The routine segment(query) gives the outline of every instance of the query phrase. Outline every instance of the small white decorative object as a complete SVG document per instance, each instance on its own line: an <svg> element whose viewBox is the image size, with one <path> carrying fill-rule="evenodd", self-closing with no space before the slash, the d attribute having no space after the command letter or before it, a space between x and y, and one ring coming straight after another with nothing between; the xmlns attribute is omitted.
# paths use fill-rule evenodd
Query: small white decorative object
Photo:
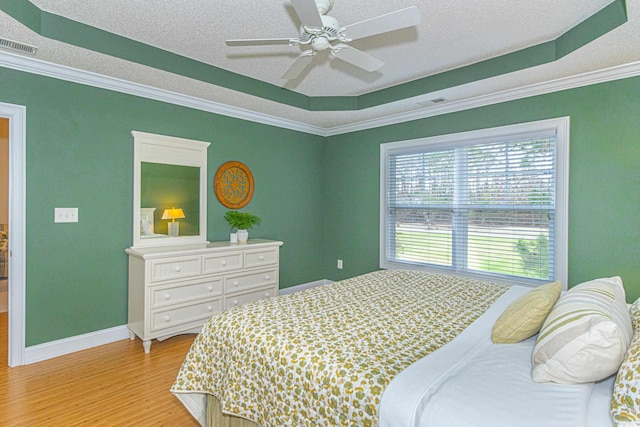
<svg viewBox="0 0 640 427"><path fill-rule="evenodd" d="M168 225L168 235L172 237L178 237L179 233L179 223L177 222L169 222Z"/></svg>
<svg viewBox="0 0 640 427"><path fill-rule="evenodd" d="M237 233L230 233L230 243L233 244L237 244L238 242L238 238Z"/></svg>
<svg viewBox="0 0 640 427"><path fill-rule="evenodd" d="M246 244L248 239L248 230L237 230L237 235L238 243L242 244Z"/></svg>
<svg viewBox="0 0 640 427"><path fill-rule="evenodd" d="M231 228L231 230L236 230L238 243L242 244L246 244L248 239L248 230L254 226L260 224L261 220L259 217L249 212L242 212L233 210L226 212L225 217Z"/></svg>

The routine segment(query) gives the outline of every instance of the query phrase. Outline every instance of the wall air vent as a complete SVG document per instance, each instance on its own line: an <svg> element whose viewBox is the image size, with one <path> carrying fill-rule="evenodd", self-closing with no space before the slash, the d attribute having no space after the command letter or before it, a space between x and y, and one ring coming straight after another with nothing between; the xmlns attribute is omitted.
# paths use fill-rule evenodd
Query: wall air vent
<svg viewBox="0 0 640 427"><path fill-rule="evenodd" d="M2 38L0 38L0 48L1 48L28 54L35 55L37 51L37 47L30 45Z"/></svg>

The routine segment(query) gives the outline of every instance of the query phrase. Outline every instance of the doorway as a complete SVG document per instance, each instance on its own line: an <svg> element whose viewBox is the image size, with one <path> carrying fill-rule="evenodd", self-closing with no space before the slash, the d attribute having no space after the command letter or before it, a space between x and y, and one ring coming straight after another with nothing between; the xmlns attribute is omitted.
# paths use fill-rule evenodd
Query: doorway
<svg viewBox="0 0 640 427"><path fill-rule="evenodd" d="M8 129L8 165L7 169L8 181L8 201L7 234L10 238L6 252L7 258L7 268L11 273L7 280L8 290L8 299L7 303L8 315L8 366L17 366L26 364L25 329L25 231L26 193L25 189L26 175L26 110L24 106L9 104L0 102L0 118Z"/></svg>

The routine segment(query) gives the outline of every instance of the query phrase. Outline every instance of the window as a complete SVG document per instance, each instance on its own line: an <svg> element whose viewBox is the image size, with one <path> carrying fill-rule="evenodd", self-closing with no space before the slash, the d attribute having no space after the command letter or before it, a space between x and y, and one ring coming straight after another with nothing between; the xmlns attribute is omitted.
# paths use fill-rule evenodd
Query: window
<svg viewBox="0 0 640 427"><path fill-rule="evenodd" d="M567 222L569 117L381 145L381 191L380 268L413 268L456 273L484 279L533 285L561 279L566 285L567 273Z"/></svg>

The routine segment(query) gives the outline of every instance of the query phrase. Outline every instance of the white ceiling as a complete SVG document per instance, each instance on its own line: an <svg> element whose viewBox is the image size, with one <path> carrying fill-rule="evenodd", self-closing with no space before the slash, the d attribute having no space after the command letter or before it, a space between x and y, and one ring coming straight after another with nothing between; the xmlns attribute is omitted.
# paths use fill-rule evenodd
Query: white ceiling
<svg viewBox="0 0 640 427"><path fill-rule="evenodd" d="M227 47L225 39L297 37L299 22L294 10L287 0L220 1L210 0L177 1L173 0L30 0L33 4L45 11L221 68L295 91L308 96L351 96L364 94L488 59L554 39L611 3L611 0L531 0L515 2L511 0L391 0L374 2L362 0L336 0L330 15L346 25L415 5L419 8L422 20L419 26L354 41L352 45L384 61L385 65L377 72L367 73L348 64L324 56L314 59L314 65L297 80L288 83L280 78L301 51L300 47L278 46L246 47ZM308 111L144 66L42 37L0 11L0 37L38 46L37 59L138 83L197 98L326 129L334 128L436 106L417 102L441 97L454 102L640 61L640 1L627 0L628 22L581 48L554 62L400 101L358 111Z"/></svg>

